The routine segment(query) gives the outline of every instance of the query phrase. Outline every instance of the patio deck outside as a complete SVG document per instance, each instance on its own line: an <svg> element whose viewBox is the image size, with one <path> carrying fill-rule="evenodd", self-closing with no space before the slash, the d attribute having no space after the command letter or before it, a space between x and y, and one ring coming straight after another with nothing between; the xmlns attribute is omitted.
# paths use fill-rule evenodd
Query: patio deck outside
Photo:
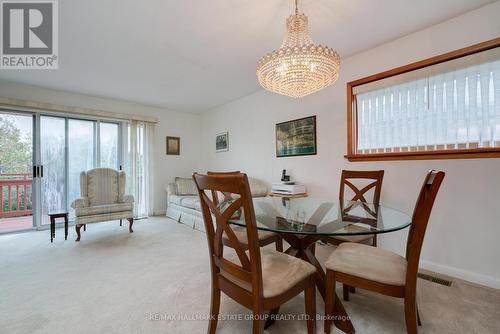
<svg viewBox="0 0 500 334"><path fill-rule="evenodd" d="M0 173L0 232L15 231L33 227L32 204L32 175L28 173Z"/></svg>

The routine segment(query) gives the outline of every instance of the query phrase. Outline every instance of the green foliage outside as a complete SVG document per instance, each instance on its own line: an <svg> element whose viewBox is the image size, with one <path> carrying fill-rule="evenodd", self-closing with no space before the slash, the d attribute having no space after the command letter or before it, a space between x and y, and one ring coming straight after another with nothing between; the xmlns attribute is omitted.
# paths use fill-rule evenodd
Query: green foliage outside
<svg viewBox="0 0 500 334"><path fill-rule="evenodd" d="M30 173L32 164L32 139L30 134L23 135L19 129L17 128L13 117L0 115L0 179L10 178L7 176L2 176L1 174ZM2 188L3 194L3 211L15 210L15 200L11 202L11 208L8 210L8 191L7 187ZM24 193L20 193L20 206L23 207L24 203ZM31 198L28 198L27 209L31 209ZM11 189L12 195L15 196L15 189ZM29 193L27 197L31 197Z"/></svg>
<svg viewBox="0 0 500 334"><path fill-rule="evenodd" d="M30 135L22 136L21 131L16 127L12 118L6 117L0 117L0 173L29 173L32 165L32 139Z"/></svg>

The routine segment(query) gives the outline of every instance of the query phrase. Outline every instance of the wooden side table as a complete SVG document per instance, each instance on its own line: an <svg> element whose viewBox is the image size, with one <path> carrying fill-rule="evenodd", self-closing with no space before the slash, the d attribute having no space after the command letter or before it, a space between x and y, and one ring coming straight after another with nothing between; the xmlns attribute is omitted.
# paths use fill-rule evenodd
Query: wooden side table
<svg viewBox="0 0 500 334"><path fill-rule="evenodd" d="M50 212L48 214L50 221L51 238L51 242L52 244L54 237L55 239L55 220L58 218L64 218L65 238L65 240L67 240L68 232L68 213L66 212Z"/></svg>

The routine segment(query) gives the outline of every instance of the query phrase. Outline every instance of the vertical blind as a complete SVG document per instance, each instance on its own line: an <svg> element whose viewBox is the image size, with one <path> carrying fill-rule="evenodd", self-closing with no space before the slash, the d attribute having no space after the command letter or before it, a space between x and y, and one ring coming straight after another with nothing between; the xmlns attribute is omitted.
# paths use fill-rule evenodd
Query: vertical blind
<svg viewBox="0 0 500 334"><path fill-rule="evenodd" d="M134 205L134 215L137 217L145 217L153 215L154 201L154 131L154 123L136 121L124 122L123 131L122 151L123 157L123 168L127 176L127 192L134 195L135 204Z"/></svg>
<svg viewBox="0 0 500 334"><path fill-rule="evenodd" d="M376 153L464 149L490 147L500 147L500 60L498 59L432 75L428 75L417 79L371 91L359 93L354 96L354 104L357 120L357 153Z"/></svg>

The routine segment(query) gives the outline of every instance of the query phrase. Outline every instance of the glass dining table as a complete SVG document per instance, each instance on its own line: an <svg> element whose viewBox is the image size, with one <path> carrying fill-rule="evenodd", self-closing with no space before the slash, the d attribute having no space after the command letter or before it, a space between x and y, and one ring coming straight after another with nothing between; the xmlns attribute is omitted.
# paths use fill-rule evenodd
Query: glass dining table
<svg viewBox="0 0 500 334"><path fill-rule="evenodd" d="M374 235L397 231L408 227L411 223L411 217L406 213L382 204L377 205L368 203L347 201L341 203L337 200L306 197L298 198L262 197L253 199L253 203L258 230L271 231L279 234L291 246L286 250L287 254L300 258L316 266L316 285L324 300L326 295L325 287L326 279L326 274L315 255L315 243L320 240L329 239L327 237L342 236ZM354 333L354 328L338 296L335 298L334 325L346 333ZM234 218L228 222L234 225L245 226L244 218ZM276 314L279 310L274 310L271 312Z"/></svg>

